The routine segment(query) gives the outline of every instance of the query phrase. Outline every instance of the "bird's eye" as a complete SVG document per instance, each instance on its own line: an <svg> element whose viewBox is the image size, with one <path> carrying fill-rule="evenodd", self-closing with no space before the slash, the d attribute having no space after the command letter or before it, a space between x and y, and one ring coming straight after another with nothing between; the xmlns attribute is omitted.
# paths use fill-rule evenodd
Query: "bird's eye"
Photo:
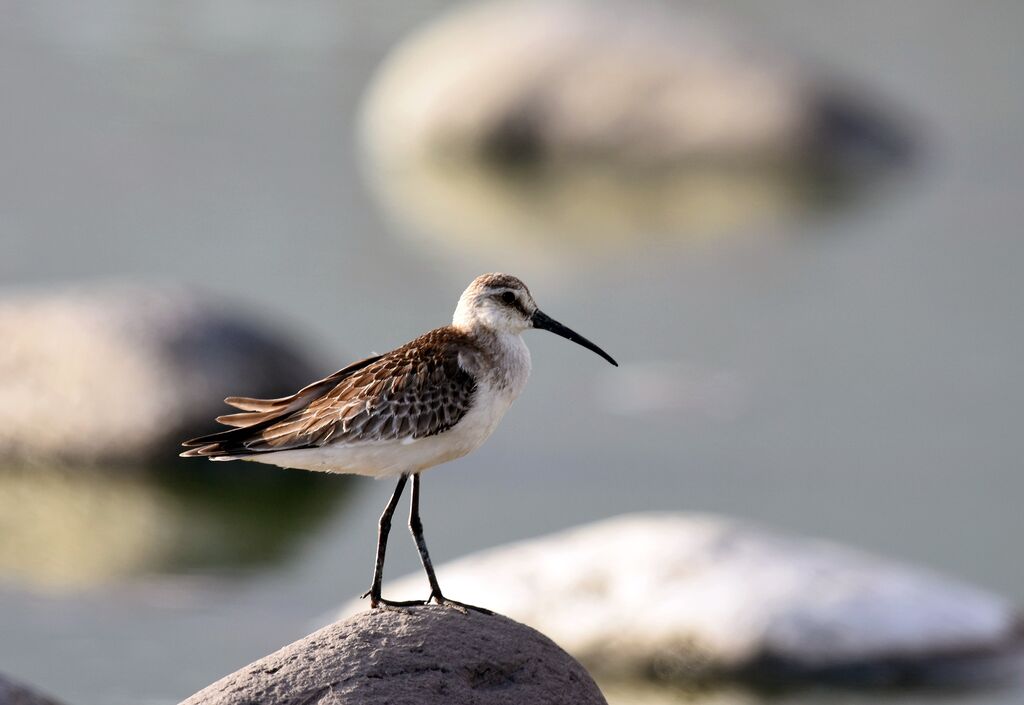
<svg viewBox="0 0 1024 705"><path fill-rule="evenodd" d="M507 291L501 294L501 301L506 304L511 305L516 301L516 297L514 293L509 291Z"/></svg>

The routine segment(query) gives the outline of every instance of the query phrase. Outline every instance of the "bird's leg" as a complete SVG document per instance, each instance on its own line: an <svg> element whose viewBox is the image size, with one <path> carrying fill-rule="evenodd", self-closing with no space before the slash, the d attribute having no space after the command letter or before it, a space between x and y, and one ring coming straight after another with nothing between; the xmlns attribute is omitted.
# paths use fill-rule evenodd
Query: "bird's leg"
<svg viewBox="0 0 1024 705"><path fill-rule="evenodd" d="M421 477L418 473L413 475L411 497L409 521L409 527L419 552L420 558L431 588L431 599L438 598L443 599L440 587L435 574L423 534L423 528L419 513L419 501Z"/></svg>
<svg viewBox="0 0 1024 705"><path fill-rule="evenodd" d="M375 567L370 590L363 594L363 598L369 596L371 608L376 608L382 605L387 606L398 607L424 604L424 601L395 602L382 599L381 591L387 541L391 526L392 517L408 479L408 474L401 474L393 494L380 517L378 527L378 537Z"/></svg>
<svg viewBox="0 0 1024 705"><path fill-rule="evenodd" d="M445 597L442 592L435 574L431 559L424 539L422 523L419 514L419 500L421 477L417 472L412 478L412 484L409 523L409 527L415 541L431 590L430 596L426 602L434 601L439 605L449 605L464 612L470 609L487 614L494 614L487 609L455 601Z"/></svg>

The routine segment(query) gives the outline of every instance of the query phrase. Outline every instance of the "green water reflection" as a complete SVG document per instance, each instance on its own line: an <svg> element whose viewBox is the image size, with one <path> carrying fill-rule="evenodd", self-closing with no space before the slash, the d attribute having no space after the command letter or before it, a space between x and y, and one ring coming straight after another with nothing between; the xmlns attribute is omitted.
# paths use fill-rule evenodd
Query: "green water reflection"
<svg viewBox="0 0 1024 705"><path fill-rule="evenodd" d="M88 468L21 466L0 471L0 573L4 580L30 587L61 591L92 588L132 578L156 574L206 572L231 573L271 565L293 554L295 546L323 523L348 495L352 484L342 477L286 472L274 468L240 463L228 465L185 462L162 468L122 468L106 471Z"/></svg>

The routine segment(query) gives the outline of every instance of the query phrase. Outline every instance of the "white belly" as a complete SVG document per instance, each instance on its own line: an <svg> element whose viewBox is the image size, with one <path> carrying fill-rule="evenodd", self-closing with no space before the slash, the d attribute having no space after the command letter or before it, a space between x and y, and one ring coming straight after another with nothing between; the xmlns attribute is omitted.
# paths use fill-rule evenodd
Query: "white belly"
<svg viewBox="0 0 1024 705"><path fill-rule="evenodd" d="M349 444L335 444L314 448L279 451L249 456L241 459L284 467L317 471L361 475L382 478L407 473L415 473L466 455L478 447L489 437L520 391L522 385L508 386L498 389L485 382L478 384L473 405L454 427L440 434L423 438Z"/></svg>

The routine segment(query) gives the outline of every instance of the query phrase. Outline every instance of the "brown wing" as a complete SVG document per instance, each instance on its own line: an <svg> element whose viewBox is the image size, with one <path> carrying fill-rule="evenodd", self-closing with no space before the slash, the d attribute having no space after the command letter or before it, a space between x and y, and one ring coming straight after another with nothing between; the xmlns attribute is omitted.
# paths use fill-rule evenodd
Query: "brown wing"
<svg viewBox="0 0 1024 705"><path fill-rule="evenodd" d="M218 418L221 422L239 428L188 441L185 445L193 448L185 456L238 456L339 443L356 443L421 438L440 433L454 426L469 409L476 387L474 380L459 364L459 355L471 346L466 337L448 327L433 331L390 353L358 363L306 388L293 396L275 400L232 399L233 405L253 411Z"/></svg>

